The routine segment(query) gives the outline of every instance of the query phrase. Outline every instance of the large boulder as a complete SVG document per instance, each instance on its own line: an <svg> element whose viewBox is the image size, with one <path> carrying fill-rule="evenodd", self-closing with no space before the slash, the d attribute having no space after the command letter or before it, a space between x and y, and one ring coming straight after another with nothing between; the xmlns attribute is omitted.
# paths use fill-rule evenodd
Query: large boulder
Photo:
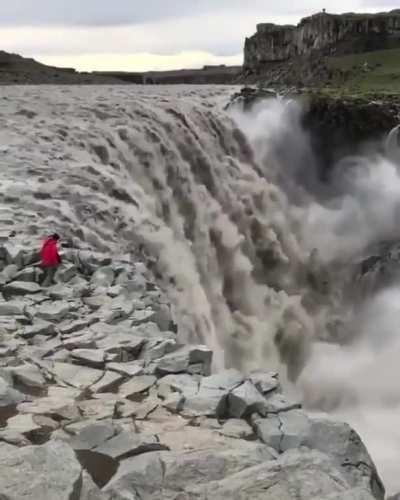
<svg viewBox="0 0 400 500"><path fill-rule="evenodd" d="M82 484L82 469L73 451L67 444L60 441L52 441L42 446L30 446L23 448L7 449L7 453L2 453L0 444L0 498L7 500L79 500Z"/></svg>
<svg viewBox="0 0 400 500"><path fill-rule="evenodd" d="M271 415L267 418L253 417L253 424L255 432L264 443L282 453L288 450L297 449L303 446L323 452L340 468L350 484L354 486L361 485L368 487L377 499L384 499L384 488L373 462L365 446L358 435L348 424L335 421L324 415L309 415L300 410L290 410Z"/></svg>
<svg viewBox="0 0 400 500"><path fill-rule="evenodd" d="M349 500L374 500L373 496L367 487L359 486L353 487L328 456L316 451L305 449L287 451L277 460L264 462L231 475L227 476L220 480L214 481L198 486L190 486L186 488L186 498L191 500L211 498L215 500L224 500L231 498L237 500L334 500L345 498Z"/></svg>

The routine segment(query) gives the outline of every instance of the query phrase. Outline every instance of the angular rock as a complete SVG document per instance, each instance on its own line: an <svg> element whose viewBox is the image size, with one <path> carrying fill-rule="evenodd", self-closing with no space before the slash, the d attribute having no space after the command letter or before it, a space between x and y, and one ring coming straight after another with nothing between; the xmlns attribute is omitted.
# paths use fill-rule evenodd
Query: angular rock
<svg viewBox="0 0 400 500"><path fill-rule="evenodd" d="M319 452L306 450L292 450L285 453L276 460L267 462L247 468L242 471L218 481L211 482L206 485L192 486L186 487L186 492L191 500L209 498L216 500L221 500L229 498L234 498L240 500L250 499L255 500L283 500L295 498L299 500L342 498L351 487L344 477L327 456ZM364 499L372 500L373 498L366 487Z"/></svg>
<svg viewBox="0 0 400 500"><path fill-rule="evenodd" d="M157 381L156 377L149 375L141 375L132 377L132 379L125 383L120 386L119 393L120 395L129 399L131 398L135 398L135 396L146 391L152 387Z"/></svg>
<svg viewBox="0 0 400 500"><path fill-rule="evenodd" d="M21 390L32 391L37 391L42 392L46 390L47 383L43 375L37 366L32 364L27 364L10 369L13 376L14 382L17 385L23 389Z"/></svg>
<svg viewBox="0 0 400 500"><path fill-rule="evenodd" d="M91 391L94 393L98 393L113 392L117 391L120 385L124 381L124 376L114 371L108 370L104 374L102 378L97 382L91 386Z"/></svg>
<svg viewBox="0 0 400 500"><path fill-rule="evenodd" d="M26 326L18 335L23 338L27 339L32 338L37 335L42 335L51 336L55 335L56 332L54 324L46 321L39 320L35 322L32 326Z"/></svg>
<svg viewBox="0 0 400 500"><path fill-rule="evenodd" d="M101 445L93 449L100 453L111 457L117 460L123 460L130 457L154 451L168 450L168 448L160 443L158 439L155 435L135 434L128 431L124 431L114 437L106 441Z"/></svg>
<svg viewBox="0 0 400 500"><path fill-rule="evenodd" d="M71 336L63 340L63 345L67 350L84 349L93 349L97 347L96 341L95 340L95 336L93 332L84 330L77 335Z"/></svg>
<svg viewBox="0 0 400 500"><path fill-rule="evenodd" d="M95 368L103 368L105 363L105 352L100 349L76 349L71 351L71 357L72 361L78 364L87 366Z"/></svg>
<svg viewBox="0 0 400 500"><path fill-rule="evenodd" d="M301 404L297 402L291 401L281 394L277 393L269 393L273 395L266 395L266 402L263 410L263 414L268 414L272 413L273 414L289 411L295 409L301 409Z"/></svg>
<svg viewBox="0 0 400 500"><path fill-rule="evenodd" d="M27 303L19 301L8 301L6 302L0 302L0 316L24 316L25 314L25 310L27 306Z"/></svg>
<svg viewBox="0 0 400 500"><path fill-rule="evenodd" d="M0 274L0 283L6 283L12 280L16 277L18 276L18 266L14 264L10 264L3 269Z"/></svg>
<svg viewBox="0 0 400 500"><path fill-rule="evenodd" d="M75 333L84 329L96 322L97 321L93 318L83 318L70 322L66 322L60 325L58 325L58 330L61 334L62 335L67 335Z"/></svg>
<svg viewBox="0 0 400 500"><path fill-rule="evenodd" d="M169 354L158 360L154 361L155 369L160 375L164 374L184 372L188 370L190 364L194 364L201 363L203 366L203 374L208 375L210 371L212 357L212 353L206 346L185 346Z"/></svg>
<svg viewBox="0 0 400 500"><path fill-rule="evenodd" d="M236 387L243 383L244 379L243 375L239 371L232 369L228 369L208 377L204 377L201 382L201 385L204 390L223 390L228 392L232 390Z"/></svg>
<svg viewBox="0 0 400 500"><path fill-rule="evenodd" d="M82 389L87 388L99 381L103 375L103 371L97 369L84 367L60 362L55 362L52 367L51 371L57 379L71 386Z"/></svg>
<svg viewBox="0 0 400 500"><path fill-rule="evenodd" d="M78 497L82 479L82 469L74 454L73 450L66 444L60 441L52 441L42 446L30 446L22 448L16 448L4 454L0 452L0 493L5 499L14 500L56 500L71 500Z"/></svg>
<svg viewBox="0 0 400 500"><path fill-rule="evenodd" d="M239 419L229 419L222 427L218 432L222 435L233 438L249 440L254 439L255 435L253 430L246 421Z"/></svg>
<svg viewBox="0 0 400 500"><path fill-rule="evenodd" d="M140 354L140 359L143 359L147 364L177 350L179 347L175 339L155 338L148 341L142 350Z"/></svg>
<svg viewBox="0 0 400 500"><path fill-rule="evenodd" d="M80 495L79 500L112 500L110 496L100 490L96 484L93 481L90 475L85 471L83 471L82 486Z"/></svg>
<svg viewBox="0 0 400 500"><path fill-rule="evenodd" d="M42 271L40 269L33 267L28 267L23 269L15 274L15 278L19 281L28 282L33 282L37 283L38 281L38 277Z"/></svg>
<svg viewBox="0 0 400 500"><path fill-rule="evenodd" d="M132 325L135 326L148 322L152 322L154 319L156 314L154 310L150 308L142 310L137 310L129 317L132 321Z"/></svg>
<svg viewBox="0 0 400 500"><path fill-rule="evenodd" d="M138 493L142 499L145 493L145 498L164 498L160 495L156 496L160 490L163 480L164 468L162 458L171 452L160 451L162 452L154 452L129 458L121 462L117 472L104 489L104 492L111 494L112 498L124 500L135 500Z"/></svg>
<svg viewBox="0 0 400 500"><path fill-rule="evenodd" d="M171 374L173 375L168 375L162 378L158 381L158 392L160 396L167 397L170 392L177 392L181 393L186 396L192 396L196 394L199 390L200 385L198 380L191 376L187 374Z"/></svg>
<svg viewBox="0 0 400 500"><path fill-rule="evenodd" d="M254 372L250 374L249 379L263 395L269 394L271 392L276 390L279 391L280 389L280 385L277 373L273 372Z"/></svg>
<svg viewBox="0 0 400 500"><path fill-rule="evenodd" d="M141 375L143 372L143 364L140 363L140 361L131 361L133 362L121 363L112 362L107 364L107 369L118 373L125 376L133 377L137 375Z"/></svg>
<svg viewBox="0 0 400 500"><path fill-rule="evenodd" d="M41 319L54 322L58 322L65 318L67 314L68 314L70 310L70 306L68 302L62 301L51 302L42 304L36 311L35 317Z"/></svg>
<svg viewBox="0 0 400 500"><path fill-rule="evenodd" d="M103 443L117 435L118 429L115 425L109 422L96 422L83 426L76 435L71 438L68 444L75 450L90 450L102 445ZM67 426L66 428L67 432L72 432L72 426Z"/></svg>
<svg viewBox="0 0 400 500"><path fill-rule="evenodd" d="M56 284L46 289L46 295L52 299L53 300L68 300L73 298L74 296L74 292L73 288L66 286L62 284Z"/></svg>
<svg viewBox="0 0 400 500"><path fill-rule="evenodd" d="M3 293L8 296L21 295L26 295L39 293L43 289L38 284L33 282L19 281L14 281L9 283L3 287Z"/></svg>
<svg viewBox="0 0 400 500"><path fill-rule="evenodd" d="M101 420L110 419L114 417L116 409L117 398L113 395L114 399L95 399L78 402L77 405L82 414L85 418L92 419Z"/></svg>
<svg viewBox="0 0 400 500"><path fill-rule="evenodd" d="M145 342L145 339L126 333L116 333L109 335L104 338L97 341L98 347L102 349L108 353L120 354L121 360L126 361L135 359L139 354L141 349ZM95 324L93 328L97 327ZM122 355L126 353L126 356Z"/></svg>
<svg viewBox="0 0 400 500"><path fill-rule="evenodd" d="M30 436L29 434L39 431L42 427L36 423L32 414L21 414L15 416L8 419L7 424L6 431L11 432L17 433Z"/></svg>
<svg viewBox="0 0 400 500"><path fill-rule="evenodd" d="M266 401L263 396L250 381L245 381L244 383L232 390L228 396L227 403L227 409L229 417L238 418L246 417L255 412L261 412L264 410Z"/></svg>
<svg viewBox="0 0 400 500"><path fill-rule="evenodd" d="M271 415L267 418L260 418L253 416L252 423L256 434L263 443L281 453L281 442L283 437L281 429L281 422L280 418L276 415Z"/></svg>
<svg viewBox="0 0 400 500"><path fill-rule="evenodd" d="M11 387L4 379L0 377L0 425L2 425L15 411L18 404L25 400L25 396L21 393Z"/></svg>
<svg viewBox="0 0 400 500"><path fill-rule="evenodd" d="M209 390L200 388L197 394L185 396L183 404L182 415L186 417L198 417L202 416L223 418L226 414L226 404L227 392L223 390Z"/></svg>
<svg viewBox="0 0 400 500"><path fill-rule="evenodd" d="M56 282L65 283L69 282L76 274L77 273L77 269L75 265L67 262L68 263L62 263L58 268L54 278Z"/></svg>
<svg viewBox="0 0 400 500"><path fill-rule="evenodd" d="M91 284L95 287L104 287L108 288L113 284L115 277L114 270L108 266L97 269L91 278Z"/></svg>

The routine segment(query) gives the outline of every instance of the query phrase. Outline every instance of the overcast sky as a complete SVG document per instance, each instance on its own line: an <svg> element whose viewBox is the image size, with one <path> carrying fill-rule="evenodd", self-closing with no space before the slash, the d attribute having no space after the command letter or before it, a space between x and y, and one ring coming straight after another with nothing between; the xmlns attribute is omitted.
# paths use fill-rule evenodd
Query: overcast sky
<svg viewBox="0 0 400 500"><path fill-rule="evenodd" d="M212 63L241 64L244 38L254 33L257 22L297 23L301 18L326 8L328 12L368 11L373 12L397 8L400 0L165 0L0 0L0 49L32 57L49 64L75 67L82 70L106 70L119 69L135 71L189 67L193 68Z"/></svg>

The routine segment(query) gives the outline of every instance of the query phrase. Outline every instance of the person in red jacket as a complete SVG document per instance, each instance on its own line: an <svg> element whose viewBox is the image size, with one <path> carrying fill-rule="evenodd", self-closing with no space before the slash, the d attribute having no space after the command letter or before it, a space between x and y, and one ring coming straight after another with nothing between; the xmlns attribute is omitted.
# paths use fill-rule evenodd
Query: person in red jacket
<svg viewBox="0 0 400 500"><path fill-rule="evenodd" d="M58 266L60 265L61 259L58 250L57 244L61 236L55 233L45 240L40 251L41 265L45 272L45 276L43 286L44 287L50 286L54 281L54 276Z"/></svg>

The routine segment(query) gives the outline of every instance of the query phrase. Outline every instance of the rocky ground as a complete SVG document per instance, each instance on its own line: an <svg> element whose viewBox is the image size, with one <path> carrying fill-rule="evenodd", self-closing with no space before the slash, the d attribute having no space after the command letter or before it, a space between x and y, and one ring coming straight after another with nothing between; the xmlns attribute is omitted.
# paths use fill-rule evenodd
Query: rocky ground
<svg viewBox="0 0 400 500"><path fill-rule="evenodd" d="M331 421L327 416L306 414L298 403L287 399L282 393L276 373L258 372L245 376L233 369L211 374L212 353L206 346L178 344L169 305L143 262L122 256L112 260L106 255L64 248L63 263L56 274L56 284L48 288L41 288L42 275L34 248L25 251L14 244L11 237L1 248L0 357L0 498L12 500L63 500L208 499L338 499L359 500L384 499L384 490L371 459L357 434L347 424Z"/></svg>

